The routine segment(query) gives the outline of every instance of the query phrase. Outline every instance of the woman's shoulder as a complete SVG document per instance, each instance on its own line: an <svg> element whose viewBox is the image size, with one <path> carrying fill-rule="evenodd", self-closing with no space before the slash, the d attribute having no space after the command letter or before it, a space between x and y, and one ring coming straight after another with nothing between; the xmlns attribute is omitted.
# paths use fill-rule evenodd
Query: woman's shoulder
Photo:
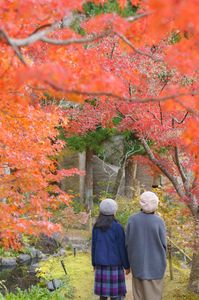
<svg viewBox="0 0 199 300"><path fill-rule="evenodd" d="M117 219L113 220L112 227L119 229L123 229L123 227L121 223L117 220L115 220Z"/></svg>

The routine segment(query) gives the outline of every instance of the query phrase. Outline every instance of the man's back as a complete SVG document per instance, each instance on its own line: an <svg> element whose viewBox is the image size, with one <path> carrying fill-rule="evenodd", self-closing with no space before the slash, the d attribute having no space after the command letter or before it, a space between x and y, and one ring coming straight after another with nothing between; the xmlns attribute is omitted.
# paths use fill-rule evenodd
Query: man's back
<svg viewBox="0 0 199 300"><path fill-rule="evenodd" d="M166 267L166 232L164 223L162 219L158 216L153 213L147 213L141 212L130 217L127 225L126 236L126 243L128 254L129 260L133 274L135 278L152 280L150 279L159 279L163 278Z"/></svg>

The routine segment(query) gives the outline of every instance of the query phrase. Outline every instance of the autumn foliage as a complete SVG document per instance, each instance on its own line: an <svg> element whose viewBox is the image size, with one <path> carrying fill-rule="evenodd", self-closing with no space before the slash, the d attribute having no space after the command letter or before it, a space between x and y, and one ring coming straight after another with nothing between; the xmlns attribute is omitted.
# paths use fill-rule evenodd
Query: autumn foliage
<svg viewBox="0 0 199 300"><path fill-rule="evenodd" d="M99 124L103 126L114 126L113 119L119 115L121 119L117 127L120 131L129 129L137 132L138 137L154 140L157 147L169 147L177 144L187 151L189 159L185 161L191 171L198 173L199 169L198 144L199 107L198 90L198 76L196 67L198 63L198 39L199 31L197 7L198 0L185 1L167 0L118 1L118 9L121 13L112 12L99 14L95 16L85 14L85 4L91 1L75 0L7 0L0 3L0 144L0 189L1 193L0 212L0 240L6 246L18 246L21 233L37 234L41 231L49 233L60 228L52 222L52 210L57 208L63 202L68 203L69 197L55 184L64 176L74 174L76 170L66 171L58 171L56 156L64 145L57 139L59 126L67 127L67 119L59 105L61 98L81 103L86 99L97 98L98 106L84 106L80 120L74 120L71 131L87 131ZM136 8L136 14L127 17L122 14L122 9L131 4ZM57 100L56 105L43 105L42 100L46 93ZM99 7L103 7L107 1L92 1ZM90 113L91 123L82 122L83 118L88 118ZM172 162L167 168L173 168ZM79 30L75 28L77 22Z"/></svg>

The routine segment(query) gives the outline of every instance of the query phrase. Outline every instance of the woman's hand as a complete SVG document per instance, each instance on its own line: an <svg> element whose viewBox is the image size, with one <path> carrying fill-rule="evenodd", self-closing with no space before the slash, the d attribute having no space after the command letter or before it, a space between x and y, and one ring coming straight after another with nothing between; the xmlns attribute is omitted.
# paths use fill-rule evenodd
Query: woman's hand
<svg viewBox="0 0 199 300"><path fill-rule="evenodd" d="M130 268L125 270L126 275L128 275L130 272Z"/></svg>

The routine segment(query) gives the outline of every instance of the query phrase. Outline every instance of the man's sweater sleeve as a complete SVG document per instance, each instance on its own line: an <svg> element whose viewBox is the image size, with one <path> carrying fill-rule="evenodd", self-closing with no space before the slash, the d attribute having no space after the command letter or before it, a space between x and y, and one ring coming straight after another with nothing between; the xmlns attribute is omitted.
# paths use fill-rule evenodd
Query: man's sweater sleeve
<svg viewBox="0 0 199 300"><path fill-rule="evenodd" d="M130 265L129 264L127 252L125 245L125 234L123 229L121 225L119 224L118 223L117 230L117 241L120 255L121 259L124 269L129 269Z"/></svg>
<svg viewBox="0 0 199 300"><path fill-rule="evenodd" d="M164 221L162 220L160 228L160 238L163 246L166 252L167 247L166 232L166 227Z"/></svg>

